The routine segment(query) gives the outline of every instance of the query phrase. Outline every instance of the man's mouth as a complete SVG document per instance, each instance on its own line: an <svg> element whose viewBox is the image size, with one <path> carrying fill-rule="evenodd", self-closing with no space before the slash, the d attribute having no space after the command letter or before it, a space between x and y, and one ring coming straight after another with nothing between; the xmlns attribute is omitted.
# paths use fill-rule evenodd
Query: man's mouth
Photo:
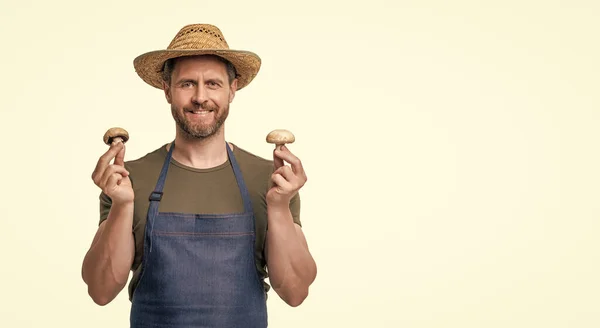
<svg viewBox="0 0 600 328"><path fill-rule="evenodd" d="M199 115L205 115L209 113L213 112L213 110L206 110L200 109L198 110L187 110L186 112Z"/></svg>

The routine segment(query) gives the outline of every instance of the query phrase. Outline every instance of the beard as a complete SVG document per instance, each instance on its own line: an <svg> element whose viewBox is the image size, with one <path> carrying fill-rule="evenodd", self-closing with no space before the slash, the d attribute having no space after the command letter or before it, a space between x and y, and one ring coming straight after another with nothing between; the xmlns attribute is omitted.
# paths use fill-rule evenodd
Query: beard
<svg viewBox="0 0 600 328"><path fill-rule="evenodd" d="M186 138L193 139L204 139L216 134L224 123L229 113L229 104L228 104L222 108L208 104L204 104L199 106L202 110L213 110L212 114L215 116L213 121L207 124L203 123L190 121L186 116L186 112L190 109L184 107L180 111L175 105L171 105L172 115L177 125L185 134Z"/></svg>

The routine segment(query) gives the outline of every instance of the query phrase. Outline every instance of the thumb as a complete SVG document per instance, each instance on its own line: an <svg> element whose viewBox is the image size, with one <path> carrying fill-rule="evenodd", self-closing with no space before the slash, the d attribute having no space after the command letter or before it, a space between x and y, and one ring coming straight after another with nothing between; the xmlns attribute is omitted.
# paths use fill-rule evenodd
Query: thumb
<svg viewBox="0 0 600 328"><path fill-rule="evenodd" d="M124 166L125 147L125 145L121 142L118 143L121 144L117 147L121 147L121 148L118 152L115 158L114 163L116 165Z"/></svg>
<svg viewBox="0 0 600 328"><path fill-rule="evenodd" d="M273 152L274 170L275 171L279 168L283 166L284 164L284 163L283 159L277 156L276 153L277 147Z"/></svg>

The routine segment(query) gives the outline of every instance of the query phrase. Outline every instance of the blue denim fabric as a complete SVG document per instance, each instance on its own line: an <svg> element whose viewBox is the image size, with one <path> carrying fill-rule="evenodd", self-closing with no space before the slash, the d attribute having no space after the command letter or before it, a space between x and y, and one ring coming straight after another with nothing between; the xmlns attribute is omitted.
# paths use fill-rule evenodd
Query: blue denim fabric
<svg viewBox="0 0 600 328"><path fill-rule="evenodd" d="M174 142L166 158L154 192L150 196L150 204L147 217L141 278L133 295L130 322L132 328L164 327L175 328L231 328L235 327L254 328L264 328L268 326L266 299L263 285L255 266L254 251L255 231L252 204L239 167L231 150L227 147L228 154L244 203L244 212L219 215L158 212L159 204L174 146Z"/></svg>

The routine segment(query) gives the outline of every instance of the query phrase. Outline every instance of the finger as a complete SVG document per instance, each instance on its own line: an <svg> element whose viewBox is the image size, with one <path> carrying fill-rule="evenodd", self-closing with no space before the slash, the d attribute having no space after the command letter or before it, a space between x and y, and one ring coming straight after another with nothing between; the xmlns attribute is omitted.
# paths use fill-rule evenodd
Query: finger
<svg viewBox="0 0 600 328"><path fill-rule="evenodd" d="M111 144L110 148L100 157L94 170L92 175L92 179L97 183L102 174L111 161L123 147L123 144L120 142Z"/></svg>
<svg viewBox="0 0 600 328"><path fill-rule="evenodd" d="M300 159L290 152L288 148L284 145L280 148L282 149L277 149L274 151L274 155L281 159L282 159L291 164L292 169L295 173L304 174L304 170L301 162Z"/></svg>
<svg viewBox="0 0 600 328"><path fill-rule="evenodd" d="M128 176L129 172L122 166L113 164L108 167L103 174L102 177L100 181L100 185L101 187L107 184L110 177L115 174L119 174L121 176Z"/></svg>
<svg viewBox="0 0 600 328"><path fill-rule="evenodd" d="M103 189L104 193L108 194L112 191L119 185L123 178L123 176L122 175L118 173L114 173L108 177L107 181Z"/></svg>
<svg viewBox="0 0 600 328"><path fill-rule="evenodd" d="M122 176L127 176L130 174L129 173L123 166L112 164L113 165L109 165L103 174L101 179L100 181L101 185L102 185L106 184L109 177L114 174L119 174Z"/></svg>
<svg viewBox="0 0 600 328"><path fill-rule="evenodd" d="M297 179L297 178L289 165L284 165L276 170L276 171L273 173L282 175L287 181L292 182L292 181Z"/></svg>
<svg viewBox="0 0 600 328"><path fill-rule="evenodd" d="M121 142L118 143L122 143L122 147L118 152L114 160L114 164L122 166L124 166L125 147L127 146Z"/></svg>
<svg viewBox="0 0 600 328"><path fill-rule="evenodd" d="M277 156L278 147L277 149L276 147L273 153L274 166L274 170L276 170L283 166L284 164L283 160Z"/></svg>
<svg viewBox="0 0 600 328"><path fill-rule="evenodd" d="M291 183L286 180L282 175L277 173L272 175L272 180L275 186L277 186L280 193L289 190L287 191L292 190L292 186Z"/></svg>

